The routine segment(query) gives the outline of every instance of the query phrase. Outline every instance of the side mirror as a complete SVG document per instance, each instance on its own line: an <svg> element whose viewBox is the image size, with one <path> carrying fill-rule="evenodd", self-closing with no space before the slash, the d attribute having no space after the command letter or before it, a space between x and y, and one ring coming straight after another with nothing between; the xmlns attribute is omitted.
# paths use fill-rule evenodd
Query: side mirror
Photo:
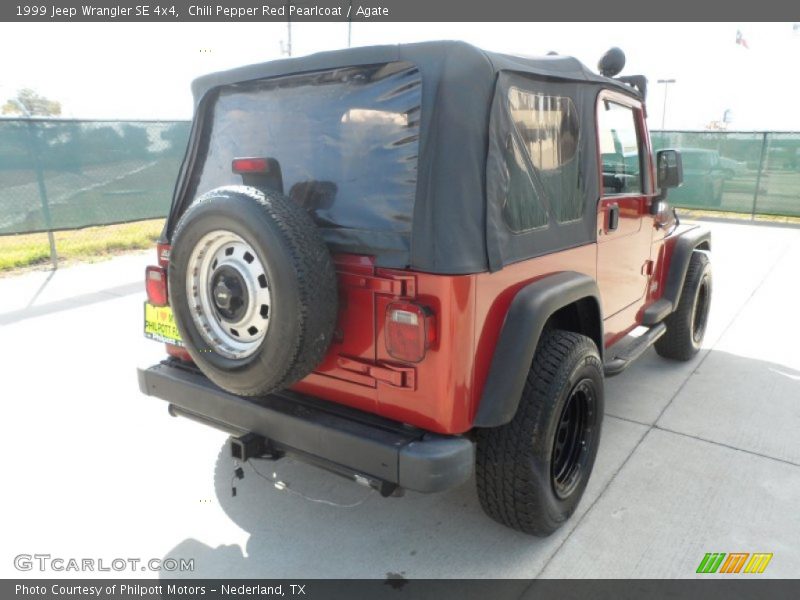
<svg viewBox="0 0 800 600"><path fill-rule="evenodd" d="M664 196L666 189L679 187L683 182L683 175L682 160L679 151L671 149L661 150L657 152L657 186Z"/></svg>
<svg viewBox="0 0 800 600"><path fill-rule="evenodd" d="M653 199L650 206L650 213L654 215L658 214L664 209L664 201L667 196L667 190L670 188L678 188L683 182L683 175L682 160L679 151L672 149L658 151L656 156L657 176L657 186L659 190L659 196Z"/></svg>

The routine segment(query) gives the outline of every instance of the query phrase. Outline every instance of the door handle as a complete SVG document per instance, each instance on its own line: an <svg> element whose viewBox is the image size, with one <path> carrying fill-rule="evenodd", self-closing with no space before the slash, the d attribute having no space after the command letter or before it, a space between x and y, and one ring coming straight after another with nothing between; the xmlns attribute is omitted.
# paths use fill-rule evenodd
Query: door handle
<svg viewBox="0 0 800 600"><path fill-rule="evenodd" d="M609 205L608 221L607 228L608 231L613 231L617 229L619 225L619 207L617 204Z"/></svg>

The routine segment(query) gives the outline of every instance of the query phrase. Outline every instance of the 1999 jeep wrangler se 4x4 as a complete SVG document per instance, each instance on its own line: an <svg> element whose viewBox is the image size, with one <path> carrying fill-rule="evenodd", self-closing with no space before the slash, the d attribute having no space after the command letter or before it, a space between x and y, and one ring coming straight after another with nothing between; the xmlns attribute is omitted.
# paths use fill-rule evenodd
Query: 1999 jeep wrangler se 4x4
<svg viewBox="0 0 800 600"><path fill-rule="evenodd" d="M402 489L433 493L464 483L475 472L481 506L497 522L538 536L552 533L572 514L584 491L598 450L604 406L604 377L618 373L652 344L663 357L688 361L698 350L705 330L711 291L709 231L679 224L666 203L665 190L682 182L680 155L665 149L653 160L645 121L642 77L615 78L625 57L615 48L602 59L598 76L570 57L521 58L482 51L463 43L437 42L398 46L357 48L249 66L201 78L192 85L197 104L191 136L158 252L158 266L147 267L146 335L167 342L168 360L138 373L142 392L168 401L171 411L231 433L233 455L241 460L290 454L371 485L387 496Z"/></svg>

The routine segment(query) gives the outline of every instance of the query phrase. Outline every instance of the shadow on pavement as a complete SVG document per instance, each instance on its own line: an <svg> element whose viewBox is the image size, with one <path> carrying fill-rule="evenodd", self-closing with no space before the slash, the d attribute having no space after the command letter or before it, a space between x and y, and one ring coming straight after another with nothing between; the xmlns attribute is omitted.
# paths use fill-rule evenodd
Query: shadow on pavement
<svg viewBox="0 0 800 600"><path fill-rule="evenodd" d="M344 478L288 458L276 462L252 461L244 465L244 480L235 479L233 473L235 467L227 443L221 448L216 464L214 482L218 502L229 518L250 535L246 548L226 546L211 548L196 540L187 539L170 552L171 556L194 557L196 566L195 577L301 577L313 573L316 578L362 577L366 571L374 578L400 579L413 571L417 577L424 566L429 577L448 577L448 570L440 565L450 563L459 564L458 572L490 548L505 545L508 552L534 547L541 542L497 525L484 516L478 504L473 481L443 494L429 495L407 492L402 498L382 498L378 493ZM283 482L288 489L278 490L275 481ZM236 497L230 491L236 485Z"/></svg>
<svg viewBox="0 0 800 600"><path fill-rule="evenodd" d="M430 495L408 492L401 498L383 498L377 493L344 478L288 458L273 462L258 460L244 465L244 480L233 479L234 466L227 443L221 448L216 464L214 477L217 500L228 517L251 535L245 548L230 546L210 547L195 539L185 539L166 555L195 558L196 571L185 576L202 577L276 577L359 578L368 573L370 578L403 579L407 577L440 577L469 576L471 563L477 566L472 577L491 577L491 563L507 555L515 565L521 557L546 551L545 542L507 529L488 519L480 509L472 480L449 492ZM278 490L273 481L283 481L289 489ZM237 488L236 496L232 496L232 484ZM182 576L164 573L165 577ZM494 557L487 563L483 557Z"/></svg>
<svg viewBox="0 0 800 600"><path fill-rule="evenodd" d="M27 304L25 308L30 308L45 289L56 273L56 269L54 268L48 271L49 272L46 278L42 282Z"/></svg>
<svg viewBox="0 0 800 600"><path fill-rule="evenodd" d="M215 464L214 481L217 500L227 516L250 536L244 549L236 545L213 548L189 537L165 555L195 558L195 571L184 576L216 578L362 578L524 578L537 576L594 502L587 494L572 521L548 539L529 537L496 524L483 514L476 496L474 479L450 492L428 495L409 492L402 498L385 498L351 481L286 457L278 462L260 461L244 464L244 480L234 479L234 466L226 443L220 450ZM713 350L681 383L673 380L674 396L654 426L672 435L687 436L732 449L730 470L721 476L735 481L738 456L782 461L800 469L800 455L793 435L800 427L800 373L789 366L747 358ZM610 437L604 440L605 462L615 456L600 478L613 478L637 446ZM614 381L623 383L616 393L635 395L644 393L641 378L652 378L652 368L635 366ZM650 490L656 504L663 502L663 519L675 519L675 511L689 510L674 499L675 489ZM699 543L714 543L700 531L675 539L675 556ZM697 482L703 481L703 463L684 465L681 456L673 456L667 464L698 471ZM686 363L662 362L664 372L685 369ZM623 526L619 520L608 520L609 531ZM607 399L605 408L619 408L611 397ZM605 433L609 434L609 421L621 422L607 414ZM658 523L640 523L641 528L658 528ZM275 481L284 482L289 489L276 489ZM201 537L203 524L197 523L197 532ZM799 532L787 531L789 537Z"/></svg>
<svg viewBox="0 0 800 600"><path fill-rule="evenodd" d="M6 313L0 315L0 325L9 325L23 320L81 307L129 295L143 292L143 284L139 282L131 283L108 288L99 291L82 294L36 306L32 305L44 289L52 276L52 273L38 290L26 308Z"/></svg>

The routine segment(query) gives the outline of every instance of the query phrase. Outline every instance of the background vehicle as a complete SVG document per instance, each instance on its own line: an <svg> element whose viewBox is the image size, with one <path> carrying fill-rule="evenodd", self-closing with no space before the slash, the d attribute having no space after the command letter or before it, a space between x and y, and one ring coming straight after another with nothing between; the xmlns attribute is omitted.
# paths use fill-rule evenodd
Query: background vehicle
<svg viewBox="0 0 800 600"><path fill-rule="evenodd" d="M719 160L720 168L722 169L724 177L728 179L735 177L740 177L746 175L747 171L747 165L746 161L742 161L720 155Z"/></svg>
<svg viewBox="0 0 800 600"><path fill-rule="evenodd" d="M690 205L695 204L709 206L721 206L724 183L731 175L732 167L729 163L723 166L719 153L713 150L694 148L680 148L683 165L683 185L671 194L673 202Z"/></svg>
<svg viewBox="0 0 800 600"><path fill-rule="evenodd" d="M171 411L232 433L232 455L242 460L293 454L391 495L404 488L431 493L461 484L475 472L480 502L489 516L510 527L541 536L551 533L572 514L584 491L599 445L604 402L603 377L619 373L653 343L661 355L686 361L700 349L711 294L710 233L698 227L680 226L665 202L665 189L681 184L680 154L661 150L654 165L644 118L641 78L613 79L620 69L601 61L602 77L568 57L523 58L484 52L463 43L442 42L393 47L360 48L256 65L206 77L195 82L196 112L191 139L158 251L159 265L147 268L146 334L166 342L171 358L139 373L141 391L169 401Z"/></svg>

